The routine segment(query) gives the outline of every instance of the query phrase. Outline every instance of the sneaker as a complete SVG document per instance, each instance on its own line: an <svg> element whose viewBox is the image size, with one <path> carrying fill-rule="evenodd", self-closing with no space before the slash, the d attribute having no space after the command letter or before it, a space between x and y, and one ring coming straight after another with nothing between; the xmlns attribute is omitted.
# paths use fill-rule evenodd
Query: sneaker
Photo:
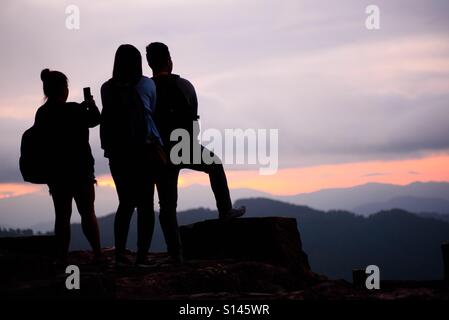
<svg viewBox="0 0 449 320"><path fill-rule="evenodd" d="M227 221L233 219L238 218L242 216L246 213L246 207L244 206L242 206L238 208L232 208L227 212L225 214L221 214L219 215L219 219L223 221Z"/></svg>
<svg viewBox="0 0 449 320"><path fill-rule="evenodd" d="M158 265L173 265L178 266L183 264L184 262L184 260L181 254L177 254L179 255L170 255L158 261Z"/></svg>
<svg viewBox="0 0 449 320"><path fill-rule="evenodd" d="M182 265L184 263L184 259L182 255L180 254L176 255L174 255L169 257L169 261L174 265Z"/></svg>
<svg viewBox="0 0 449 320"><path fill-rule="evenodd" d="M143 257L138 256L136 259L135 266L139 268L147 268L154 267L154 262L150 260L147 256L141 256Z"/></svg>

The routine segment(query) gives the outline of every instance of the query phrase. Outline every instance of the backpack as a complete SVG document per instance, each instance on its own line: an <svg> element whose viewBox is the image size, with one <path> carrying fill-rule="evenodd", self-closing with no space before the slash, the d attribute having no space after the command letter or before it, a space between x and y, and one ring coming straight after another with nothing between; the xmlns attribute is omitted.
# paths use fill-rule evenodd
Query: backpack
<svg viewBox="0 0 449 320"><path fill-rule="evenodd" d="M111 96L108 99L110 103L103 102L103 108L101 116L100 131L101 144L105 152L105 156L124 154L142 149L145 144L146 132L146 125L144 115L144 109L141 101L135 86L125 86L119 85L111 80L110 84L110 92Z"/></svg>
<svg viewBox="0 0 449 320"><path fill-rule="evenodd" d="M21 141L19 164L20 171L24 180L31 183L42 184L48 184L50 168L48 160L48 153L46 141L43 132L37 126L32 126L23 133Z"/></svg>
<svg viewBox="0 0 449 320"><path fill-rule="evenodd" d="M156 85L157 95L157 100L155 112L155 122L164 142L165 143L169 144L170 135L173 130L180 128L187 130L193 139L193 122L199 119L197 107L190 104L178 84L179 75L171 74L172 75L153 77L153 79Z"/></svg>

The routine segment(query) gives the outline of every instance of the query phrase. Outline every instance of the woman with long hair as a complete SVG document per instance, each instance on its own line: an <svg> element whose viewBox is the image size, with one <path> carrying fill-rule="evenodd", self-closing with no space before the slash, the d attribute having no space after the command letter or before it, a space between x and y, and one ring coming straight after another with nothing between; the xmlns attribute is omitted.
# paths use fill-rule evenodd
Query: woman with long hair
<svg viewBox="0 0 449 320"><path fill-rule="evenodd" d="M93 99L79 103L67 102L69 91L67 78L62 72L45 69L41 72L41 78L46 101L37 111L35 119L35 126L41 131L46 142L46 159L48 159L48 184L55 208L55 230L57 255L62 263L66 264L70 241L70 222L72 210L72 200L74 199L81 217L82 229L92 248L96 259L101 259L101 251L99 230L94 208L95 192L94 160L89 143L89 129L98 125L100 120L100 114Z"/></svg>
<svg viewBox="0 0 449 320"><path fill-rule="evenodd" d="M103 108L101 114L100 135L105 157L109 159L109 165L119 199L119 203L114 222L115 246L116 266L127 266L132 263L126 255L126 246L130 223L133 212L137 207L137 232L138 236L136 265L144 267L149 265L148 254L153 234L155 217L154 204L155 173L158 169L155 161L156 157L153 146L161 144L159 134L152 120L156 96L155 85L152 80L142 75L142 60L140 52L133 45L121 45L116 52L115 57L112 78L102 85L101 92Z"/></svg>

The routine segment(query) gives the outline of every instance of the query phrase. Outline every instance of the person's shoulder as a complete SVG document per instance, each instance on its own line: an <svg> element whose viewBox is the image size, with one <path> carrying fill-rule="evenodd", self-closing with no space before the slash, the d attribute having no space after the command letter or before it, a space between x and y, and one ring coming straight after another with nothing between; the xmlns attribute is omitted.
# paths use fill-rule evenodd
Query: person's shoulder
<svg viewBox="0 0 449 320"><path fill-rule="evenodd" d="M144 76L142 76L140 81L144 83L148 83L149 82L154 83L153 79L143 75Z"/></svg>
<svg viewBox="0 0 449 320"><path fill-rule="evenodd" d="M184 78L179 75L174 74L175 78L176 76L176 80L179 84L180 83L187 85L193 86L191 82L185 78Z"/></svg>
<svg viewBox="0 0 449 320"><path fill-rule="evenodd" d="M36 114L39 114L47 112L48 108L46 104L41 105L38 109L37 108Z"/></svg>
<svg viewBox="0 0 449 320"><path fill-rule="evenodd" d="M45 104L41 106L37 109L35 116L35 120L38 121L39 121L48 114L48 106Z"/></svg>
<svg viewBox="0 0 449 320"><path fill-rule="evenodd" d="M108 80L102 84L101 89L100 88L101 93L106 92L111 89L112 83L112 78Z"/></svg>
<svg viewBox="0 0 449 320"><path fill-rule="evenodd" d="M150 78L146 76L142 76L138 83L138 86L147 87L155 88L155 82Z"/></svg>
<svg viewBox="0 0 449 320"><path fill-rule="evenodd" d="M179 86L186 88L189 90L194 90L194 87L192 83L188 80L178 75L177 79L176 80Z"/></svg>

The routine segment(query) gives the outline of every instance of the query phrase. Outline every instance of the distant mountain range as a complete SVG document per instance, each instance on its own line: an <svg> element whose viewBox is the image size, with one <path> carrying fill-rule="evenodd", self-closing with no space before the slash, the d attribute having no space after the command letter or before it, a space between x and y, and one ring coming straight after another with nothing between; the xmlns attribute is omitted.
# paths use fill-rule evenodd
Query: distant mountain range
<svg viewBox="0 0 449 320"><path fill-rule="evenodd" d="M449 201L445 199L439 198L429 198L407 197L396 197L384 202L380 202L370 203L363 205L353 209L353 212L361 214L366 215L378 212L383 210L387 210L397 208L412 212L424 214L439 213L439 215L445 214L449 213Z"/></svg>
<svg viewBox="0 0 449 320"><path fill-rule="evenodd" d="M48 188L44 185L41 191L10 198L0 199L0 226L11 228L19 228L23 229L30 228L36 231L42 231L44 232L53 228L54 212L52 200L48 192ZM196 184L187 187L179 188L178 205L178 210L186 210L199 207L210 208L215 208L215 202L211 187ZM96 186L96 199L95 204L97 216L102 217L116 210L118 203L117 197L115 189L105 186ZM273 197L272 195L255 190L241 188L243 189L232 189L231 192L234 199L253 197ZM73 204L72 222L79 222L80 219L77 213L75 204ZM156 209L158 201L156 194L155 199Z"/></svg>
<svg viewBox="0 0 449 320"><path fill-rule="evenodd" d="M325 212L305 207L262 198L254 198L237 200L237 205L246 205L248 209L247 217L281 216L297 218L305 252L309 255L309 259L312 269L316 272L335 278L351 279L351 270L372 264L379 265L383 279L412 280L419 280L438 279L442 277L443 269L440 246L442 242L449 241L449 223L399 210L384 211L367 217L360 216L344 211L335 211ZM187 224L217 217L216 211L201 208L179 212L179 224ZM108 215L99 219L103 246L113 246L113 215ZM80 224L74 224L72 234L72 249L87 249L88 245L82 234ZM165 251L165 245L158 222L157 222L151 251ZM130 248L135 249L136 237L135 216L131 226L128 244Z"/></svg>
<svg viewBox="0 0 449 320"><path fill-rule="evenodd" d="M272 199L299 205L305 205L316 209L325 211L338 209L352 212L362 215L372 214L383 210L400 209L419 214L423 214L442 220L449 221L449 183L443 182L416 182L405 186L371 183L350 188L328 189L315 192L288 196L281 196L250 189L232 189L231 194L234 199L257 197ZM41 192L0 200L0 226L15 228L31 228L37 231L46 231L52 229L54 217L52 202L47 190L44 186ZM193 185L179 189L179 200L178 207L180 211L199 207L215 209L215 202L210 186L199 185ZM117 209L117 198L115 190L109 187L99 186L96 190L96 208L97 216L102 217ZM74 207L73 222L79 222L79 217Z"/></svg>
<svg viewBox="0 0 449 320"><path fill-rule="evenodd" d="M315 192L290 196L276 197L280 200L296 204L301 204L322 210L331 210L340 209L347 210L362 214L373 213L386 209L390 209L392 204L401 204L396 208L409 209L413 212L429 212L449 214L447 203L449 203L449 183L443 182L417 182L404 186L388 184L370 183L349 188L327 189ZM403 199L400 203L396 199ZM407 203L407 198L411 203Z"/></svg>

